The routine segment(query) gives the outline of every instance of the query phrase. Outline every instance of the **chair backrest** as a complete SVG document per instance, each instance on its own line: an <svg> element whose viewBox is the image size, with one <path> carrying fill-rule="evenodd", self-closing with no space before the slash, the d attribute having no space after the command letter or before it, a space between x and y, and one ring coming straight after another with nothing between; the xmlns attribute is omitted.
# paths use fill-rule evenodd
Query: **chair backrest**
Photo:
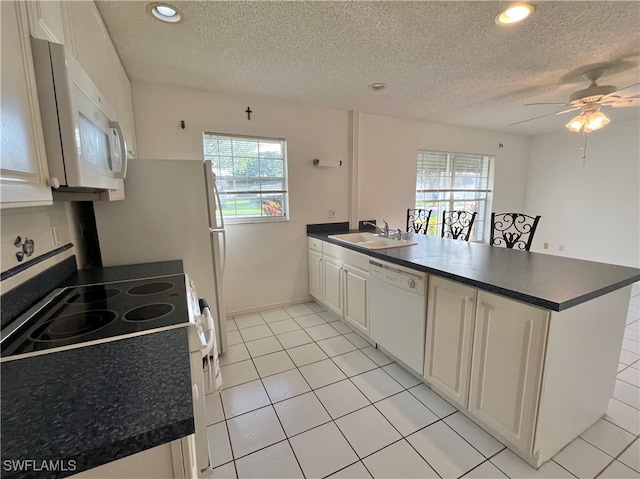
<svg viewBox="0 0 640 479"><path fill-rule="evenodd" d="M432 210L418 209L407 209L407 232L413 232L418 233L427 234L427 230Z"/></svg>
<svg viewBox="0 0 640 479"><path fill-rule="evenodd" d="M471 231L477 212L468 212L463 210L443 211L442 231L441 236L444 238L456 239L468 241L471 234Z"/></svg>
<svg viewBox="0 0 640 479"><path fill-rule="evenodd" d="M491 218L491 228L490 245L494 246L498 246L525 251L529 251L537 225L541 216L539 215L534 217L520 213L492 213Z"/></svg>

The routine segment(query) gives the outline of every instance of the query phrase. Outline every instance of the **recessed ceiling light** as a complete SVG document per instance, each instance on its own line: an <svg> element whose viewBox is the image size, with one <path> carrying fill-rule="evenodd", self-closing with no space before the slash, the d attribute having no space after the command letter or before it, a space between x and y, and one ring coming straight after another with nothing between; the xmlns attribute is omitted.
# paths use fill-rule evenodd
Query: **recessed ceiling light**
<svg viewBox="0 0 640 479"><path fill-rule="evenodd" d="M519 3L512 5L499 13L495 18L495 22L500 25L507 25L517 23L528 17L535 11L535 7L526 3Z"/></svg>
<svg viewBox="0 0 640 479"><path fill-rule="evenodd" d="M149 3L146 8L147 12L155 18L164 22L171 23L178 23L182 21L183 17L180 11L175 7L171 5L164 3Z"/></svg>
<svg viewBox="0 0 640 479"><path fill-rule="evenodd" d="M380 91L385 89L389 86L385 83L378 82L378 83L369 84L367 88L372 91Z"/></svg>

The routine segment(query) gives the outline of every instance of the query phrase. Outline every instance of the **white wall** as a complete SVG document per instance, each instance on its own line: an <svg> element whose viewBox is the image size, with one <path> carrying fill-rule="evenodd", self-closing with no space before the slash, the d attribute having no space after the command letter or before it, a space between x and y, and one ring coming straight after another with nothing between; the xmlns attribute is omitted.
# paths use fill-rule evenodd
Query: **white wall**
<svg viewBox="0 0 640 479"><path fill-rule="evenodd" d="M569 257L640 267L640 134L640 120L634 120L612 124L588 135L587 156L584 166L580 149L583 136L566 131L536 137L532 140L529 165L526 201L526 209L542 216L536 234L533 251L563 254ZM543 242L549 242L549 250L542 250ZM559 251L559 244L564 244L564 252Z"/></svg>
<svg viewBox="0 0 640 479"><path fill-rule="evenodd" d="M133 83L133 94L138 153L139 158L154 159L203 159L202 132L212 132L283 138L287 139L290 198L290 222L227 225L228 250L224 284L227 311L233 313L250 311L270 305L277 306L310 298L308 291L306 224L348 220L348 170L345 166L334 169L318 168L311 165L314 158L346 161L348 152L348 112L279 103L247 96L236 97L191 90L172 88L144 83ZM335 220L327 218L330 208L336 212ZM249 105L253 112L249 121L245 112ZM182 119L187 124L184 130L179 126Z"/></svg>
<svg viewBox="0 0 640 479"><path fill-rule="evenodd" d="M406 210L415 204L415 191L417 168L417 150L422 149L451 152L495 155L495 179L492 210L497 211L523 211L525 204L525 193L530 139L524 136L380 116L360 113L359 118L358 203L360 218L387 219L391 227L404 229L406 225Z"/></svg>

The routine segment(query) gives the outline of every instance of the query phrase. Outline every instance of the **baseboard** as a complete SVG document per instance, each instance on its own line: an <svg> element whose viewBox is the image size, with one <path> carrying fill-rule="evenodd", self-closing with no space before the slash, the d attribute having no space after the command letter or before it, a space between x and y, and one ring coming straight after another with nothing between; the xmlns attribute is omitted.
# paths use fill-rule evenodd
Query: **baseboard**
<svg viewBox="0 0 640 479"><path fill-rule="evenodd" d="M312 296L309 295L304 297L289 300L270 303L256 307L249 308L232 311L227 311L226 315L227 319L229 319L238 316L242 316L268 310L281 308L283 307L306 303L315 301Z"/></svg>

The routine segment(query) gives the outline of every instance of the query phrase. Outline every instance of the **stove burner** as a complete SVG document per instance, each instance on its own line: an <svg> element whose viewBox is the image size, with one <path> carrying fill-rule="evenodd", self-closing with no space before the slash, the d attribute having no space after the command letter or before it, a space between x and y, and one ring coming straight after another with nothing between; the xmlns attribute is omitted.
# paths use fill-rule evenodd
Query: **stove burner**
<svg viewBox="0 0 640 479"><path fill-rule="evenodd" d="M109 288L105 288L103 289L95 289L87 291L82 292L70 298L66 303L82 304L91 303L100 301L104 301L108 299L116 296L121 293L121 289Z"/></svg>
<svg viewBox="0 0 640 479"><path fill-rule="evenodd" d="M148 283L133 287L127 291L128 294L133 295L148 295L155 294L166 291L171 289L175 286L173 283L165 282L155 282L153 283Z"/></svg>
<svg viewBox="0 0 640 479"><path fill-rule="evenodd" d="M175 308L173 305L165 303L159 303L155 304L151 304L132 309L123 315L123 319L130 321L146 321L160 318L172 312Z"/></svg>
<svg viewBox="0 0 640 479"><path fill-rule="evenodd" d="M76 313L55 318L43 324L30 334L32 340L43 342L56 341L80 336L92 332L96 331L110 324L118 316L115 312L107 310L95 310L93 311Z"/></svg>

